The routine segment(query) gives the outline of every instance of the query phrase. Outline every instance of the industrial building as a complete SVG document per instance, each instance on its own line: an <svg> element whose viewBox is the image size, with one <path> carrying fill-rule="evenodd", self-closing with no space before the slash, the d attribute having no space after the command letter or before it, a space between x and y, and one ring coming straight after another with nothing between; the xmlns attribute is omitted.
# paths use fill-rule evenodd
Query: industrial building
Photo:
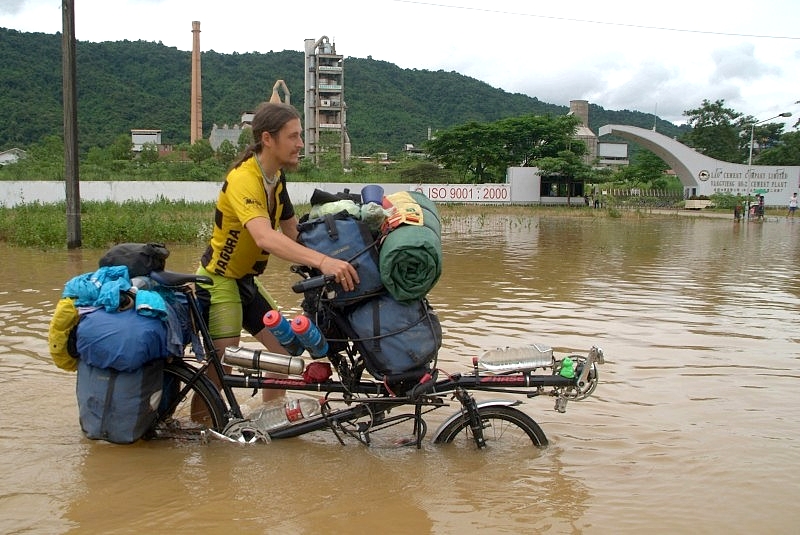
<svg viewBox="0 0 800 535"><path fill-rule="evenodd" d="M351 146L346 124L346 105L344 97L344 73L343 56L336 53L335 44L329 40L327 36L323 36L317 40L305 39L305 84L304 115L305 129L304 133L305 157L315 164L319 164L321 155L327 152L337 152L343 165L351 159Z"/></svg>

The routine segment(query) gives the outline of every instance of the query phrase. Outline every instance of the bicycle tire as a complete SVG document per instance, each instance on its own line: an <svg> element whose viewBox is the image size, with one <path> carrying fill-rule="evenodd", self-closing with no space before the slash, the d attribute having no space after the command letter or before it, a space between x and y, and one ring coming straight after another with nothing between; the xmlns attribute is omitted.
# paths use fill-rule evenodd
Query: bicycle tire
<svg viewBox="0 0 800 535"><path fill-rule="evenodd" d="M549 444L545 434L541 428L530 416L515 408L503 405L493 405L477 408L483 425L483 431L486 447L491 449L512 448L532 445L536 447L543 448ZM452 444L468 449L473 449L477 448L469 423L468 415L464 414L452 422L440 432L434 442Z"/></svg>
<svg viewBox="0 0 800 535"><path fill-rule="evenodd" d="M155 437L162 438L201 439L204 431L210 429L221 432L227 422L225 406L217 388L207 376L200 376L178 402L174 409L161 415L155 429ZM194 377L197 371L182 361L173 361L164 366L164 388L162 406L166 409Z"/></svg>

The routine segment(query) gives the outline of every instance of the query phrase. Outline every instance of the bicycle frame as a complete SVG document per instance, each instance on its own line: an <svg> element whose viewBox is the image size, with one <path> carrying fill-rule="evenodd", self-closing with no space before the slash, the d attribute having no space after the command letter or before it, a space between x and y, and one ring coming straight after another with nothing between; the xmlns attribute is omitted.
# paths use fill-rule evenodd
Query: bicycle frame
<svg viewBox="0 0 800 535"><path fill-rule="evenodd" d="M356 364L361 357L357 348L348 347L347 354L333 360L340 379L315 383L288 376L279 378L265 376L263 371L239 368L236 372L226 370L226 365L216 351L191 283L209 282L206 277L165 272L156 272L151 275L154 280L186 297L193 326L200 339L204 353L201 364L191 366L196 370L178 397L185 398L210 367L221 377L221 391L225 409L225 420L240 421L244 419L233 389L277 389L325 394L322 414L269 431L269 438L287 438L325 429L335 431L343 431L368 444L370 432L404 421L413 421L417 448L426 432L426 424L422 416L428 412L450 405L444 400L449 396L458 401L461 409L444 421L432 438L437 441L441 431L461 417L466 417L477 448L486 446L482 431L482 414L487 407L512 407L519 404L518 400L500 400L477 402L469 392L480 391L506 394L532 398L543 394L556 397L555 409L564 413L568 399L583 399L592 393L597 382L596 365L603 362L603 351L592 346L586 358L572 355L579 360L576 377L563 377L556 372L535 374L533 370L520 369L500 374L481 373L477 357L472 359L472 369L468 372L451 374L438 378L438 369L418 379L414 386L397 393L387 382L361 377L365 366ZM323 287L331 280L318 276L317 280L305 279L293 287L299 293ZM405 406L414 411L391 416L387 413ZM163 413L170 415L179 402L177 398ZM343 403L345 408L331 409L332 403ZM353 425L352 431L344 431L345 422ZM366 417L367 422L355 422Z"/></svg>

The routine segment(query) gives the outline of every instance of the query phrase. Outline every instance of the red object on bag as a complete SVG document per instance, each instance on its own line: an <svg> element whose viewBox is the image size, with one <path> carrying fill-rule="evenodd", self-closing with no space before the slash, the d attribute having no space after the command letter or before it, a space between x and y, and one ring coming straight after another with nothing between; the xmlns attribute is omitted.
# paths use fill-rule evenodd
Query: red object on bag
<svg viewBox="0 0 800 535"><path fill-rule="evenodd" d="M330 363L318 361L315 361L308 364L308 365L303 372L302 376L304 381L308 384L314 383L315 384L324 382L331 378L332 374L332 369Z"/></svg>

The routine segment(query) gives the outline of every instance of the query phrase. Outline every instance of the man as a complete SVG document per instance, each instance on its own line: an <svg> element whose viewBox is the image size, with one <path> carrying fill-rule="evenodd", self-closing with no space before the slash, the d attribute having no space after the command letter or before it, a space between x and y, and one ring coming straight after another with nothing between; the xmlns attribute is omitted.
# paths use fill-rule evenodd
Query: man
<svg viewBox="0 0 800 535"><path fill-rule="evenodd" d="M228 173L217 200L212 235L197 272L213 279L213 286L200 285L197 294L206 311L209 330L218 355L223 355L225 347L238 346L242 329L247 331L272 352L287 353L263 324L264 313L277 307L257 277L265 270L271 253L292 263L311 266L328 275L333 275L346 291L352 291L359 282L355 268L349 263L307 248L297 242L297 218L286 188L285 170L296 170L303 145L301 121L298 112L288 104L270 102L261 105L255 114L252 123L253 143ZM262 390L264 400L282 396L283 390ZM212 377L218 384L220 379Z"/></svg>
<svg viewBox="0 0 800 535"><path fill-rule="evenodd" d="M788 210L787 217L791 217L793 218L798 206L797 193L793 193L789 201L788 206Z"/></svg>

